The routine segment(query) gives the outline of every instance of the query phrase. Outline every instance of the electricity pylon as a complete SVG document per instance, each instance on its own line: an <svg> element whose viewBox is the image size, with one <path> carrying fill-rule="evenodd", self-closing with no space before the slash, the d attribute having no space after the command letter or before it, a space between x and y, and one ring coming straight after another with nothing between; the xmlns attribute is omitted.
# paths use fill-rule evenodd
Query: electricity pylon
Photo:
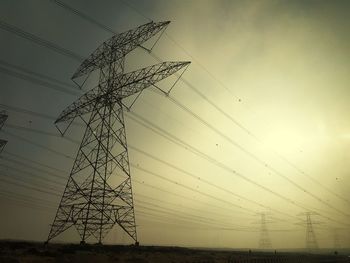
<svg viewBox="0 0 350 263"><path fill-rule="evenodd" d="M1 111L0 114L0 130L1 130L4 124L8 117L8 115L4 112L6 111ZM2 152L4 148L7 143L7 141L2 139L0 139L0 153Z"/></svg>
<svg viewBox="0 0 350 263"><path fill-rule="evenodd" d="M339 231L342 231L346 229L338 228L334 228L332 229L333 235L333 241L334 249L337 250L341 249L341 242L339 236Z"/></svg>
<svg viewBox="0 0 350 263"><path fill-rule="evenodd" d="M262 249L270 249L272 248L272 244L270 238L267 226L266 213L261 213L259 214L261 218L260 221L260 231L259 248Z"/></svg>
<svg viewBox="0 0 350 263"><path fill-rule="evenodd" d="M123 107L127 108L123 103L123 99L135 94L140 94L143 90L168 77L181 69L185 70L190 62L164 62L124 74L124 62L127 54L159 32L165 29L169 22L163 22L157 23L151 22L134 29L114 36L101 45L85 60L74 74L72 79L83 76L97 70L99 71L99 85L87 92L65 109L54 123L63 135L77 116L86 124L86 129L75 160L65 189L47 240L48 242L72 226L75 227L81 238L82 245L90 237L95 237L100 244L103 239L116 223L138 244L135 220L131 179ZM65 129L59 128L64 123Z"/></svg>
<svg viewBox="0 0 350 263"><path fill-rule="evenodd" d="M318 215L317 213L311 212L304 212L306 213L302 213L299 215L303 215L306 217L304 223L302 224L306 225L306 249L310 252L318 249L319 248L315 233L313 225L320 224L320 222L313 221L311 218L312 215Z"/></svg>

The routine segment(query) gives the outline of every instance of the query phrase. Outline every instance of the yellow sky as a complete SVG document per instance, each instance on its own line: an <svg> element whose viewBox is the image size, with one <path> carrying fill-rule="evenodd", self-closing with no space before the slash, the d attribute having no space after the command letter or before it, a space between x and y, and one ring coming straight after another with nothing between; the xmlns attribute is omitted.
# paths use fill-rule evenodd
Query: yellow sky
<svg viewBox="0 0 350 263"><path fill-rule="evenodd" d="M312 210L320 214L312 219L323 224L314 226L320 247L332 247L334 242L334 229L338 229L340 244L349 247L350 186L349 171L350 152L349 88L349 3L344 1L153 1L149 3L133 1L133 5L145 15L157 21L172 20L171 24L154 49L154 53L163 60L192 60L191 65L173 91L171 97L183 104L190 113L186 112L168 98L147 89L135 104L131 113L126 113L127 133L135 198L135 210L140 242L146 244L169 244L187 246L254 248L258 246L260 226L258 213L265 212L271 221L268 225L273 246L277 248L296 248L305 246L305 226L296 224L305 218L301 213ZM9 2L2 3L4 20L8 22L86 56L111 35L50 3L22 3L21 8ZM78 64L1 30L0 36L10 53L2 55L0 59L67 82ZM3 199L0 204L8 213L0 219L2 238L45 239L60 197L34 193L35 197L50 200L52 209L34 210ZM38 87L34 84L2 74L5 83L0 103L44 113L55 117L77 97ZM139 14L121 3L106 1L104 6L94 2L72 1L73 6L121 32L148 21ZM73 160L44 151L24 142L2 134L10 141L7 151L63 170L67 179ZM63 139L8 128L9 131L71 156L75 155L78 146ZM57 133L51 121L13 112L7 123ZM131 69L156 63L151 57L140 49L131 54L126 68ZM173 136L180 146L135 122L139 115ZM117 227L108 236L106 242L131 242ZM68 135L80 141L82 131L75 128ZM11 192L32 195L31 191L10 186ZM57 240L77 240L77 236L68 232ZM46 10L45 15L35 10L39 6ZM17 173L2 168L3 174ZM182 169L185 173L171 167L167 163ZM55 188L60 194L65 186L60 187ZM149 155L158 157L162 162L152 159ZM2 190L8 190L6 185L1 185ZM141 148L148 156L136 150ZM63 16L67 20L59 24Z"/></svg>

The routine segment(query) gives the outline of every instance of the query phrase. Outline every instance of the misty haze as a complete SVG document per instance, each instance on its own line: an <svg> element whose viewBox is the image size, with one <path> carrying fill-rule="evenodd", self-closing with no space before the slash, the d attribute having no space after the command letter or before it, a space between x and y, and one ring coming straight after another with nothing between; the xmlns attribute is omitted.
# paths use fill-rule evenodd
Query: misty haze
<svg viewBox="0 0 350 263"><path fill-rule="evenodd" d="M231 263L254 262L350 262L350 120L349 116L350 82L350 2L343 0L251 0L101 0L2 0L0 4L0 73L2 82L0 92L0 262L130 262Z"/></svg>

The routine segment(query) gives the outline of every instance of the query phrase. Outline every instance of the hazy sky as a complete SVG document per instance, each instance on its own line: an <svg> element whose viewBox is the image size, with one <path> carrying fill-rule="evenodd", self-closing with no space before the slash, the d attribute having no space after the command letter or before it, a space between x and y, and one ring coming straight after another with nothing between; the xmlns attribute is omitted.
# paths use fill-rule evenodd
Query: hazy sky
<svg viewBox="0 0 350 263"><path fill-rule="evenodd" d="M318 223L314 228L320 247L333 247L337 238L342 248L350 245L350 176L350 121L348 117L350 92L350 38L349 1L216 1L195 0L149 1L75 0L68 4L119 33L148 22L148 18L158 21L171 20L171 24L154 49L154 54L164 60L191 60L192 64L171 94L184 108L151 89L144 92L130 113L125 113L133 184L138 235L141 244L247 248L258 246L260 231L260 213L266 213L273 247L280 248L305 247L305 211L318 212L311 219ZM111 34L48 0L2 0L0 4L0 69L1 83L0 107L8 110L9 118L0 135L9 142L2 154L0 182L0 238L42 240L46 239L69 174L78 145L61 137L52 122L62 110L79 96L79 91L71 85L70 78L79 65L78 61L5 30L5 22L80 55L86 57ZM159 63L140 48L128 56L127 70ZM116 226L106 238L106 243L131 243L130 239ZM76 126L66 135L78 142L82 136L82 129ZM80 238L72 231L59 236L56 240L76 241ZM154 125L152 130L138 124L141 117ZM44 75L40 77L10 66L17 66ZM24 112L19 109L25 109L45 116ZM44 76L56 79L64 83L47 80ZM165 90L169 83L161 84ZM32 78L50 83L40 83ZM55 175L67 177L58 179Z"/></svg>

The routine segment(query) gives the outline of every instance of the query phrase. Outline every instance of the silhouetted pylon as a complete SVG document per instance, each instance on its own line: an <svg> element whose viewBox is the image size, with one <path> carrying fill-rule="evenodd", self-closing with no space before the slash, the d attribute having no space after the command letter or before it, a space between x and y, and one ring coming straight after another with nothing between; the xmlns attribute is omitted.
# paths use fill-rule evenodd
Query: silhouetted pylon
<svg viewBox="0 0 350 263"><path fill-rule="evenodd" d="M260 231L259 248L262 249L268 249L272 248L272 244L270 238L267 226L266 213L260 213L261 220L260 223Z"/></svg>
<svg viewBox="0 0 350 263"><path fill-rule="evenodd" d="M333 232L334 249L337 250L339 250L341 247L341 242L339 236L339 230L343 230L342 229L336 228L334 228L332 232Z"/></svg>
<svg viewBox="0 0 350 263"><path fill-rule="evenodd" d="M311 216L314 215L318 215L317 213L313 212L307 212L299 214L305 216L305 220L303 224L306 226L306 248L309 252L315 250L316 250L319 248L314 229L314 225L319 224L320 224L320 222L316 222L312 220Z"/></svg>
<svg viewBox="0 0 350 263"><path fill-rule="evenodd" d="M172 75L180 70L185 70L190 62L164 62L137 70L132 72L124 73L124 64L126 55L159 32L165 29L170 21L156 23L151 22L129 31L114 36L98 47L80 66L74 74L72 79L84 77L94 71L99 71L99 81L98 86L88 91L64 110L55 122L57 127L63 135L75 118L79 117L87 126L75 160L66 186L47 240L48 242L69 228L74 226L81 237L81 243L85 243L89 237L94 237L100 243L116 223L137 243L137 237L131 179L124 116L124 108L129 109L123 102L124 99L133 95L137 95L136 100L143 90ZM86 82L86 77L82 85Z"/></svg>
<svg viewBox="0 0 350 263"><path fill-rule="evenodd" d="M8 117L8 116L5 111L1 111L0 114L0 130L1 130ZM0 153L2 152L4 148L7 143L7 141L6 140L0 139Z"/></svg>

